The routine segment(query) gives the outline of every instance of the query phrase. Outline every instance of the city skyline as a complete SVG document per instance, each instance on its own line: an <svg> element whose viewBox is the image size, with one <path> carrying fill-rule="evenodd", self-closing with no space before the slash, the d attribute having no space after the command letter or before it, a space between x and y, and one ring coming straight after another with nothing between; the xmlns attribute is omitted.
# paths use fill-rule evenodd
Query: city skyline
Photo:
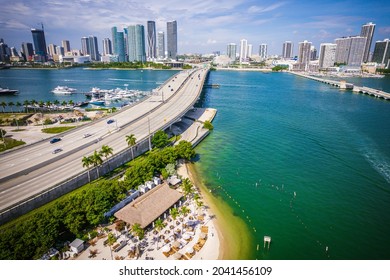
<svg viewBox="0 0 390 280"><path fill-rule="evenodd" d="M118 26L118 31L130 25L141 24L146 26L148 21L156 21L156 32L162 31L166 32L166 22L176 20L178 24L178 53L210 53L214 51L226 52L226 45L233 42L238 44L243 37L256 47L262 43L267 44L269 55L282 53L282 46L284 41L292 41L294 45L294 53L297 53L298 43L308 39L318 50L321 43L333 43L336 38L347 36L359 35L362 24L373 21L376 25L371 52L375 41L382 40L390 37L390 20L388 16L390 8L386 1L371 1L366 3L362 1L346 1L342 3L330 2L324 2L315 3L307 1L233 1L229 0L215 1L202 1L201 3L189 4L174 0L169 0L163 3L153 0L147 2L136 0L130 4L118 2L114 4L109 1L102 3L97 3L90 1L79 1L73 0L62 3L53 1L40 1L42 5L36 3L24 2L7 2L3 2L0 14L2 20L0 35L9 45L19 50L22 43L31 41L31 28L40 28L40 24L44 23L46 40L48 44L60 45L62 40L69 40L72 48L81 49L80 37L92 35L97 37L101 50L103 38L110 38L111 26ZM123 11L132 10L131 15ZM40 9L41 5L45 6L44 10Z"/></svg>

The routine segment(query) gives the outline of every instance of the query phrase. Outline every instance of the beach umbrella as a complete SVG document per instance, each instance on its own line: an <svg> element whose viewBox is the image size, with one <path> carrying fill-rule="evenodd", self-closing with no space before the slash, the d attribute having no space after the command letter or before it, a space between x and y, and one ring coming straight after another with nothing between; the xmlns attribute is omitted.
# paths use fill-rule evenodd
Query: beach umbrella
<svg viewBox="0 0 390 280"><path fill-rule="evenodd" d="M170 251L171 250L171 246L169 244L165 245L162 249L162 252L166 252L166 253Z"/></svg>
<svg viewBox="0 0 390 280"><path fill-rule="evenodd" d="M183 239L187 240L191 238L191 237L188 233L184 233L182 237L183 237Z"/></svg>
<svg viewBox="0 0 390 280"><path fill-rule="evenodd" d="M186 253L192 254L194 251L195 250L191 247L189 247L186 249Z"/></svg>

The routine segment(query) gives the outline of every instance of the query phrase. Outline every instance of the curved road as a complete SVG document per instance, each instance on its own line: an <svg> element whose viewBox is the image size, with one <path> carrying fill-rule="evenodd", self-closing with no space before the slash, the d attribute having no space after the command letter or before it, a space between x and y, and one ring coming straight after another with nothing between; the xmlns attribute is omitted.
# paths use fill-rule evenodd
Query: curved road
<svg viewBox="0 0 390 280"><path fill-rule="evenodd" d="M128 147L125 136L133 133L138 142L149 137L149 132L152 134L160 129L177 120L188 111L196 101L202 89L202 85L208 71L207 69L198 69L196 70L183 71L175 75L163 85L155 91L154 95L143 101L129 108L125 108L110 117L88 124L64 134L61 141L50 145L48 140L1 155L0 164L0 212L45 190L49 189L65 180L85 171L82 165L81 159L92 154L104 145L111 146L115 155ZM60 148L64 151L55 154L51 153L56 148ZM112 124L107 124L108 119L114 120ZM85 133L92 135L84 139Z"/></svg>

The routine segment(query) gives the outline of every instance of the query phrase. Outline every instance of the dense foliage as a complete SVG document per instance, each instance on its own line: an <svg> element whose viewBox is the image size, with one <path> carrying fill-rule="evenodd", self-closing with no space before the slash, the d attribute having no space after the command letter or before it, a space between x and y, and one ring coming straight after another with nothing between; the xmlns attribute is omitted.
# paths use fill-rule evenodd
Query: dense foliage
<svg viewBox="0 0 390 280"><path fill-rule="evenodd" d="M100 179L70 193L40 208L5 225L0 228L0 259L38 259L52 247L61 248L59 241L71 240L75 237L83 238L87 230L95 227L104 221L104 213L124 198L128 190L134 188L148 180L153 176L161 172L169 163L173 163L180 158L191 159L195 154L190 142L181 141L178 145L161 149L156 149L130 162L125 181Z"/></svg>
<svg viewBox="0 0 390 280"><path fill-rule="evenodd" d="M273 66L272 71L279 71L288 70L288 66L284 65L278 65L274 67Z"/></svg>
<svg viewBox="0 0 390 280"><path fill-rule="evenodd" d="M377 69L377 73L378 72L382 74L390 74L390 69L384 69L380 68L382 69Z"/></svg>
<svg viewBox="0 0 390 280"><path fill-rule="evenodd" d="M169 139L167 134L164 131L160 130L154 134L154 135L151 140L152 145L155 147L160 148L164 147L169 143Z"/></svg>
<svg viewBox="0 0 390 280"><path fill-rule="evenodd" d="M213 126L211 122L207 120L204 122L204 123L203 127L209 130L213 130L214 127Z"/></svg>

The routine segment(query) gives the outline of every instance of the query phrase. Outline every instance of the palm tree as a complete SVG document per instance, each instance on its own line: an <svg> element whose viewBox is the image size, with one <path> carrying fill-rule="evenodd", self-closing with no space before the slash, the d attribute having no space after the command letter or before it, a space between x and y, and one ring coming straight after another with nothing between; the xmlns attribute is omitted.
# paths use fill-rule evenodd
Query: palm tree
<svg viewBox="0 0 390 280"><path fill-rule="evenodd" d="M109 155L113 155L113 148L112 148L107 145L103 145L99 153L100 153L100 155L105 157L107 161ZM110 170L110 165L109 168Z"/></svg>
<svg viewBox="0 0 390 280"><path fill-rule="evenodd" d="M0 105L1 105L3 109L3 113L5 113L5 108L7 105L7 103L3 101L0 103Z"/></svg>
<svg viewBox="0 0 390 280"><path fill-rule="evenodd" d="M172 215L173 220L177 220L176 219L179 214L179 212L177 208L171 208L170 211L169 210L171 217Z"/></svg>
<svg viewBox="0 0 390 280"><path fill-rule="evenodd" d="M8 103L8 105L11 109L11 113L13 113L13 106L15 105L12 101Z"/></svg>
<svg viewBox="0 0 390 280"><path fill-rule="evenodd" d="M154 223L154 225L157 231L160 233L160 231L164 228L164 224L162 220L161 219L160 217L159 219L157 219ZM160 238L160 234L158 234L157 245L157 251L158 249L158 243Z"/></svg>
<svg viewBox="0 0 390 280"><path fill-rule="evenodd" d="M191 181L187 178L185 178L182 183L182 188L185 196L188 196L194 193L193 185L192 185Z"/></svg>
<svg viewBox="0 0 390 280"><path fill-rule="evenodd" d="M68 105L66 104L68 103L64 100L65 101L62 101L61 105L64 106Z"/></svg>
<svg viewBox="0 0 390 280"><path fill-rule="evenodd" d="M104 162L103 161L99 153L95 150L93 155L91 157L92 163L96 168L98 177L100 177L98 167L100 165Z"/></svg>
<svg viewBox="0 0 390 280"><path fill-rule="evenodd" d="M73 100L69 100L68 104L71 106L75 105L74 104Z"/></svg>
<svg viewBox="0 0 390 280"><path fill-rule="evenodd" d="M19 108L23 106L22 105L21 102L17 101L19 102L16 102L16 106ZM20 110L17 111L22 112Z"/></svg>
<svg viewBox="0 0 390 280"><path fill-rule="evenodd" d="M131 134L126 136L126 140L128 144L128 146L131 146L132 157L132 161L134 159L134 155L133 148L136 143L136 139L134 135L135 134Z"/></svg>
<svg viewBox="0 0 390 280"><path fill-rule="evenodd" d="M31 103L27 100L26 99L23 103L24 107L25 105L26 114L28 111L28 107L30 104Z"/></svg>
<svg viewBox="0 0 390 280"><path fill-rule="evenodd" d="M50 105L51 107L52 103L51 101L46 101L46 103L45 103L48 110L50 110Z"/></svg>
<svg viewBox="0 0 390 280"><path fill-rule="evenodd" d="M188 216L186 215L189 214L191 210L187 207L186 206L182 206L181 211L180 209L180 213L184 216Z"/></svg>
<svg viewBox="0 0 390 280"><path fill-rule="evenodd" d="M82 159L83 167L86 167L88 171L88 178L90 183L91 179L90 181L90 175L89 171L91 170L89 168L92 164L93 166L93 163L91 157L84 156Z"/></svg>
<svg viewBox="0 0 390 280"><path fill-rule="evenodd" d="M143 239L144 235L144 230L142 229L140 224L138 223L136 223L132 225L131 230L134 234L135 235L139 238L139 240Z"/></svg>

